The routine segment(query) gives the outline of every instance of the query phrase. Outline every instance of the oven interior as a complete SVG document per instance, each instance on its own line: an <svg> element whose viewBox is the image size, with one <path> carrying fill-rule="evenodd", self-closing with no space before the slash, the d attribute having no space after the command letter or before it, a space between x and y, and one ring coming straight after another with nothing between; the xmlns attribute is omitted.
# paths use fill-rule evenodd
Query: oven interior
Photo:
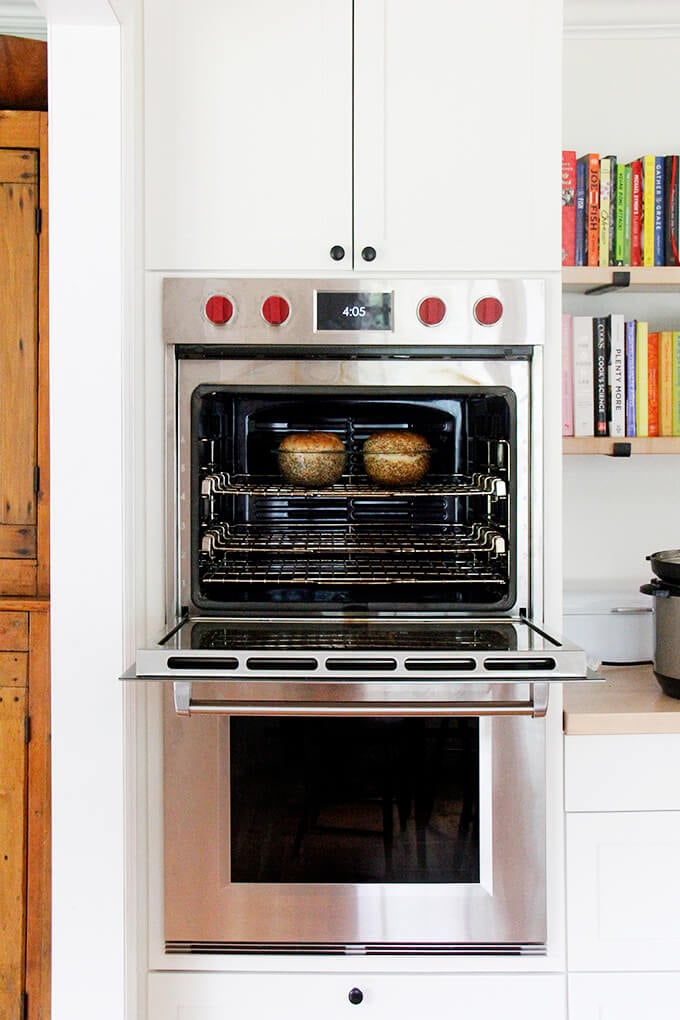
<svg viewBox="0 0 680 1020"><path fill-rule="evenodd" d="M307 387L284 390L201 385L192 394L192 598L195 606L208 613L276 607L278 612L325 612L453 609L457 611L505 610L515 602L516 398L508 387L461 387L415 392L377 390L358 394ZM344 474L335 484L313 489L286 484L280 473L277 450L285 436L312 431L330 432L342 439L348 452ZM384 430L424 435L432 452L428 474L414 485L376 485L367 478L361 457L364 441Z"/></svg>

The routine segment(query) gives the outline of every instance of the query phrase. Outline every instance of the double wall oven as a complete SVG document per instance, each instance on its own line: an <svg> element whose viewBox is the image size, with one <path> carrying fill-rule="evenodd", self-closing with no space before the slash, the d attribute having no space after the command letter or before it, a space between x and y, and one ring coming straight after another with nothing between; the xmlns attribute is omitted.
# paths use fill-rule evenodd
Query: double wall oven
<svg viewBox="0 0 680 1020"><path fill-rule="evenodd" d="M164 684L164 920L167 953L542 953L546 938L546 843L545 718L551 684L587 676L584 652L542 627L542 372L546 314L542 281L534 279L170 279L164 281L163 332L167 348L168 624L158 640L139 650L133 676ZM303 476L288 471L281 444L313 436L318 453L302 455ZM382 439L384 474L377 477L368 450ZM398 450L415 437L424 453L399 458Z"/></svg>

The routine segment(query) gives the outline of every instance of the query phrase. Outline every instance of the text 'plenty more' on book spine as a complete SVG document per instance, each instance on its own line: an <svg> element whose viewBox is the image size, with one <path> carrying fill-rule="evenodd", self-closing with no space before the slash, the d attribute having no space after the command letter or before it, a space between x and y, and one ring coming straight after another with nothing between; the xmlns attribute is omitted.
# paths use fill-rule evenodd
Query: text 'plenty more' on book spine
<svg viewBox="0 0 680 1020"><path fill-rule="evenodd" d="M610 318L610 348L608 385L609 393L609 435L615 437L626 437L625 379L625 323L623 314L612 314Z"/></svg>

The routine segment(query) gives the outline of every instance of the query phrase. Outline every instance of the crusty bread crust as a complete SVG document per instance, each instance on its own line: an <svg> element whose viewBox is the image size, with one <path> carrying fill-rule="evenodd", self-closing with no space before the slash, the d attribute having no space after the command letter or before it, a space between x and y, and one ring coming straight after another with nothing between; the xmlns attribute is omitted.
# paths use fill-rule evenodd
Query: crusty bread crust
<svg viewBox="0 0 680 1020"><path fill-rule="evenodd" d="M413 432L387 430L375 434L365 441L363 448L364 467L369 478L374 482L381 485L413 485L421 481L429 469L431 449L427 440L422 436Z"/></svg>
<svg viewBox="0 0 680 1020"><path fill-rule="evenodd" d="M285 480L291 484L309 487L331 485L338 481L344 471L347 457L344 443L335 435L324 432L309 432L288 435L281 442L278 453L279 467Z"/></svg>

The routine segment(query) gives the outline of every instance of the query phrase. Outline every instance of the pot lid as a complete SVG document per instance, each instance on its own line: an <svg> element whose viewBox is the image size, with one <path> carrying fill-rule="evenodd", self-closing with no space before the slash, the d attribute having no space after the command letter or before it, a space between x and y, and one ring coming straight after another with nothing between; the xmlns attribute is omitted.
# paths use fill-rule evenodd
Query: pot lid
<svg viewBox="0 0 680 1020"><path fill-rule="evenodd" d="M647 558L651 560L652 558L664 563L675 564L680 565L680 549L676 549L672 550L659 551L652 554Z"/></svg>

